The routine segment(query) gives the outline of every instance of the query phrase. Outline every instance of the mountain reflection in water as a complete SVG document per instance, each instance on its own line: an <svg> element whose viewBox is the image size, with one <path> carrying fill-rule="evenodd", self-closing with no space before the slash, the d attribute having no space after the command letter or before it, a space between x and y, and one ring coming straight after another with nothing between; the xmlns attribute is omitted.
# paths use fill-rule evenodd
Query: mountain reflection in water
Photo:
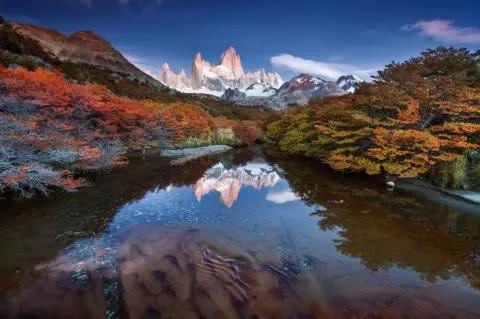
<svg viewBox="0 0 480 319"><path fill-rule="evenodd" d="M228 168L222 163L218 164L207 170L202 178L198 180L194 187L194 191L198 201L205 195L213 191L219 192L221 202L228 207L232 207L233 203L237 200L241 188L247 186L258 190L265 187L273 187L282 179L272 166L262 163L247 163L246 165Z"/></svg>
<svg viewBox="0 0 480 319"><path fill-rule="evenodd" d="M196 161L181 167L171 167L157 158L134 161L127 169L114 171L89 188L72 196L63 194L51 199L37 199L27 203L8 202L6 212L0 221L2 256L12 256L0 261L0 317L13 318L213 318L478 318L480 314L480 217L463 208L441 205L401 190L389 191L373 180L357 176L346 176L322 169L316 162L265 155L253 148Z"/></svg>

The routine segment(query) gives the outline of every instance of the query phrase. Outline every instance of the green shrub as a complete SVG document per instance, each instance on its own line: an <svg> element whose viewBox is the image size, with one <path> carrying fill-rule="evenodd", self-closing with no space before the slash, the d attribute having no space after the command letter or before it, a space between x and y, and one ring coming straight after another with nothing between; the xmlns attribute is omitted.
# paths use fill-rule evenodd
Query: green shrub
<svg viewBox="0 0 480 319"><path fill-rule="evenodd" d="M469 175L468 173L469 179L469 188L472 190L480 190L480 159L479 157L480 153L476 153L476 157L470 157L469 160Z"/></svg>
<svg viewBox="0 0 480 319"><path fill-rule="evenodd" d="M428 174L429 180L434 184L444 188L466 189L467 187L466 170L467 172L467 156L463 156L463 157L457 160L452 161L448 162L439 162L432 168Z"/></svg>
<svg viewBox="0 0 480 319"><path fill-rule="evenodd" d="M207 137L193 137L189 136L180 142L174 145L175 148L191 148L212 145L222 145L237 146L241 144L238 138L233 133L232 129L218 129L213 132Z"/></svg>
<svg viewBox="0 0 480 319"><path fill-rule="evenodd" d="M209 137L192 137L190 136L179 142L174 145L175 148L191 148L204 146L211 145L211 141Z"/></svg>
<svg viewBox="0 0 480 319"><path fill-rule="evenodd" d="M211 138L212 144L219 144L228 145L232 146L237 145L240 143L238 139L235 135L232 129L218 129L212 133Z"/></svg>
<svg viewBox="0 0 480 319"><path fill-rule="evenodd" d="M30 71L32 71L36 70L38 66L36 61L32 58L28 56L21 56L14 62L17 64L21 66Z"/></svg>
<svg viewBox="0 0 480 319"><path fill-rule="evenodd" d="M9 65L14 63L15 59L14 55L9 52L5 50L0 50L0 65L6 67L10 66Z"/></svg>
<svg viewBox="0 0 480 319"><path fill-rule="evenodd" d="M429 181L434 184L444 188L462 189L469 190L480 190L480 160L475 156L471 154L465 154L463 157L457 160L449 162L439 162L432 168L428 174Z"/></svg>

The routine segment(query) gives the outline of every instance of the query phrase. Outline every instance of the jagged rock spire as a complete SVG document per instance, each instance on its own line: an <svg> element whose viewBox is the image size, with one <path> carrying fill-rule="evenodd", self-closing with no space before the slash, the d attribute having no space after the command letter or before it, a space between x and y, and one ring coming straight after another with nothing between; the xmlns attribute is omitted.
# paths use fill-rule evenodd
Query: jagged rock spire
<svg viewBox="0 0 480 319"><path fill-rule="evenodd" d="M240 79L246 76L245 75L242 65L240 55L238 55L233 47L229 47L222 55L220 59L219 65L223 66L227 68L232 71L233 74L235 79Z"/></svg>

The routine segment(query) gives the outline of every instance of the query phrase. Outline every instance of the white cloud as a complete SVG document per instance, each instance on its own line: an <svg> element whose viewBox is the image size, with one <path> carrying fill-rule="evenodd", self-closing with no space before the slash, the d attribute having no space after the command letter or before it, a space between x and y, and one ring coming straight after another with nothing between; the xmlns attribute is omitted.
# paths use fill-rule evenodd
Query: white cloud
<svg viewBox="0 0 480 319"><path fill-rule="evenodd" d="M377 74L378 69L365 69L346 64L324 62L309 60L287 54L282 54L277 56L271 57L271 62L273 66L299 73L305 73L313 75L321 76L336 80L343 75L353 74L359 76L365 80L369 80L371 75Z"/></svg>
<svg viewBox="0 0 480 319"><path fill-rule="evenodd" d="M266 197L266 200L278 204L282 204L287 202L296 201L301 199L298 195L289 190L286 190L282 191L273 191L268 193Z"/></svg>
<svg viewBox="0 0 480 319"><path fill-rule="evenodd" d="M423 36L428 36L445 43L452 44L480 44L480 29L474 28L454 26L453 21L443 20L432 20L428 21L421 21L414 24L404 25L401 29L405 31L419 31L419 34Z"/></svg>

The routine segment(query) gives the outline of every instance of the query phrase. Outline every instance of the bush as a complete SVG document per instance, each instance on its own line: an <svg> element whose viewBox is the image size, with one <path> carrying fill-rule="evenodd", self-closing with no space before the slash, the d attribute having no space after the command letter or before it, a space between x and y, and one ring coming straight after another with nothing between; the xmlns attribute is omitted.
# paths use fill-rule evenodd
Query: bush
<svg viewBox="0 0 480 319"><path fill-rule="evenodd" d="M441 48L429 50L416 57L402 63L392 63L379 73L374 82L362 85L355 93L344 96L312 100L308 106L284 110L281 119L267 126L267 135L278 141L281 149L285 152L314 156L337 170L346 171L361 171L372 175L386 173L403 177L414 177L427 173L438 162L440 171L451 170L451 175L439 179L456 187L462 187L463 174L465 164L461 160L465 152L480 148L480 90L479 86L480 70L478 55L465 49ZM447 162L452 162L448 168L440 168Z"/></svg>
<svg viewBox="0 0 480 319"><path fill-rule="evenodd" d="M239 138L243 144L254 144L257 138L257 128L253 125L249 123L244 122L240 122L233 127L233 131L235 135L235 136Z"/></svg>
<svg viewBox="0 0 480 319"><path fill-rule="evenodd" d="M74 179L69 176L71 172L65 171L61 171L55 170L51 167L37 163L29 163L17 166L3 159L0 159L0 193L6 189L13 191L18 196L25 198L31 198L37 191L44 195L48 195L49 187L54 186L58 187L66 191L71 192L75 191L79 187L85 185L85 180L81 179Z"/></svg>
<svg viewBox="0 0 480 319"><path fill-rule="evenodd" d="M38 115L18 114L8 114L0 112L0 192L10 190L20 197L31 197L37 192L47 195L49 187L58 187L67 191L72 191L76 188L85 185L84 180L72 178L72 170L91 170L106 169L126 163L121 155L125 152L116 140L109 141L105 140L101 141L92 131L75 139L71 134L69 127L55 119L50 119L46 121Z"/></svg>
<svg viewBox="0 0 480 319"><path fill-rule="evenodd" d="M452 161L446 162L440 162L435 164L428 174L430 182L441 187L445 188L466 189L468 188L467 165L467 156L463 156L458 159Z"/></svg>
<svg viewBox="0 0 480 319"><path fill-rule="evenodd" d="M59 164L64 165L71 165L78 161L80 157L79 153L68 149L64 149L62 150L52 150L48 152L50 162Z"/></svg>
<svg viewBox="0 0 480 319"><path fill-rule="evenodd" d="M12 64L15 63L15 56L9 52L5 50L0 50L0 65L6 67L7 67Z"/></svg>
<svg viewBox="0 0 480 319"><path fill-rule="evenodd" d="M226 128L220 128L216 130L212 133L211 141L212 139L212 144L226 145L233 146L238 145L241 143L240 142L235 135L232 129Z"/></svg>
<svg viewBox="0 0 480 319"><path fill-rule="evenodd" d="M453 161L437 163L428 173L428 178L430 182L441 187L448 188L471 190L480 190L480 160L476 159L475 153L467 153L459 159Z"/></svg>
<svg viewBox="0 0 480 319"><path fill-rule="evenodd" d="M207 137L187 137L183 140L179 142L174 144L174 147L179 148L189 148L205 146L210 145L222 145L237 146L241 144L240 140L236 137L231 129L216 129L211 135Z"/></svg>

